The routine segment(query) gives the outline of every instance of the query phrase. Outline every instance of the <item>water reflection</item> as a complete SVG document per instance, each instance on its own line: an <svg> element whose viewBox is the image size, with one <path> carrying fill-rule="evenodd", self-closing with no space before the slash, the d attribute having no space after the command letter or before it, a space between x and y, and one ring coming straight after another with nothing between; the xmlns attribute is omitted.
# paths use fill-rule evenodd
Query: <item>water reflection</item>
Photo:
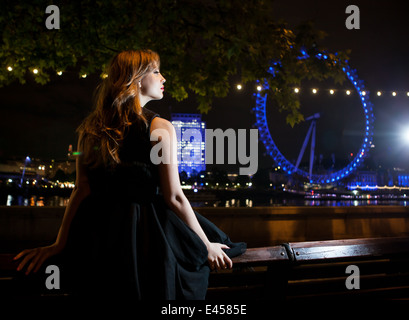
<svg viewBox="0 0 409 320"><path fill-rule="evenodd" d="M243 206L240 204L240 199L230 199L224 201L224 207L239 207ZM244 207L253 207L253 201L250 199L245 199L244 203ZM216 207L221 206L222 206L222 201L215 201L212 206Z"/></svg>
<svg viewBox="0 0 409 320"><path fill-rule="evenodd" d="M266 198L262 199L254 198L229 198L221 200L197 201L191 201L191 205L194 207L247 207L272 206L325 206L336 207L347 206L390 205L407 206L408 202L407 199L331 199L330 200L297 198ZM10 194L1 198L0 205L13 206L67 206L69 201L69 197L63 196L51 196L47 197L34 195L29 196L15 195Z"/></svg>
<svg viewBox="0 0 409 320"><path fill-rule="evenodd" d="M407 200L394 200L390 199L386 200L363 200L351 199L347 200L343 199L337 200L321 200L299 199L274 199L272 198L267 201L260 200L246 199L241 203L239 199L230 199L221 201L207 202L192 202L192 206L200 206L227 207L248 207L271 206L312 206L347 207L365 206L384 205L388 205L407 206L408 204Z"/></svg>
<svg viewBox="0 0 409 320"><path fill-rule="evenodd" d="M68 203L69 197L54 196L48 197L34 195L28 196L18 195L14 195L8 194L4 204L3 200L0 205L13 206L66 206Z"/></svg>

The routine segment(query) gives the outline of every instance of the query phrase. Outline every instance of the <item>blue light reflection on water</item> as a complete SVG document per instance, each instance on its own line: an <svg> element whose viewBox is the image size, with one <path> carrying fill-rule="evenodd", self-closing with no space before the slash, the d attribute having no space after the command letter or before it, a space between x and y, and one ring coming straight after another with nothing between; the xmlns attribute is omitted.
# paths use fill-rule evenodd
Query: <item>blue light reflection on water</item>
<svg viewBox="0 0 409 320"><path fill-rule="evenodd" d="M198 207L203 206L226 207L244 207L277 206L318 206L341 207L371 206L382 205L386 205L405 206L409 205L409 201L405 200L355 200L321 200L299 199L281 199L280 201L260 202L255 201L250 199L246 199L245 203L240 202L240 200L234 199L224 201L208 202L191 202L192 206L196 206Z"/></svg>
<svg viewBox="0 0 409 320"><path fill-rule="evenodd" d="M42 196L33 195L29 196L15 195L8 194L6 197L2 197L0 204L2 206L67 206L69 199L69 197L55 196L46 197Z"/></svg>

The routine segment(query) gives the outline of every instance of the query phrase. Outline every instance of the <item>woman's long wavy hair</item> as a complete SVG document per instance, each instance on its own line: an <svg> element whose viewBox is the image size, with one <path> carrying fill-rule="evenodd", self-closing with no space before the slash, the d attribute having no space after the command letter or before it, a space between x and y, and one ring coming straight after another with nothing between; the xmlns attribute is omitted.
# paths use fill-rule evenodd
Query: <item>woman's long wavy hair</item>
<svg viewBox="0 0 409 320"><path fill-rule="evenodd" d="M150 50L129 50L120 53L113 57L106 72L107 76L96 89L95 94L94 110L83 122L77 129L84 163L90 166L96 166L103 163L106 166L114 166L120 163L119 152L128 127L133 123L140 121L146 125L146 120L143 115L139 99L140 81L146 74L154 69L159 67L160 61L158 54Z"/></svg>

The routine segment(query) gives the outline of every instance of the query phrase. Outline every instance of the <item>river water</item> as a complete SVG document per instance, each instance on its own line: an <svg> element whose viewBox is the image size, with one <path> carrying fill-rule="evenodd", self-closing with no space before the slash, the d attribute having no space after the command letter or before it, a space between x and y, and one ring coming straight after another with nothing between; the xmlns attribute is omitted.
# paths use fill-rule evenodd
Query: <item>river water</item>
<svg viewBox="0 0 409 320"><path fill-rule="evenodd" d="M253 198L252 197L239 199L235 198L231 198L220 200L206 200L208 201L192 199L190 202L193 207L247 207L270 206L357 206L380 205L392 205L405 206L409 205L409 199L403 198L386 198L378 199L374 198L358 199L309 199L300 197L290 198L275 198L271 197L257 198ZM50 196L46 197L33 195L29 196L15 195L8 194L0 198L0 206L66 206L69 201L69 197L63 196Z"/></svg>

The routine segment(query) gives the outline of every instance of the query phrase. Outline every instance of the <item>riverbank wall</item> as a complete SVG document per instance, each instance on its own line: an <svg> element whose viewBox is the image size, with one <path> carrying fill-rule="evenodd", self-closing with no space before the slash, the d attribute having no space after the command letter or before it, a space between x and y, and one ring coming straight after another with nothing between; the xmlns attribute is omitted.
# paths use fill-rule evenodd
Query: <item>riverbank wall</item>
<svg viewBox="0 0 409 320"><path fill-rule="evenodd" d="M409 207L403 206L381 206L336 207L292 207L288 206L270 207L193 207L196 211L207 218L229 235L232 241L244 241L251 247L269 246L287 242L378 237L409 236ZM55 239L66 207L38 207L0 206L0 252L15 252L24 248L50 244Z"/></svg>

